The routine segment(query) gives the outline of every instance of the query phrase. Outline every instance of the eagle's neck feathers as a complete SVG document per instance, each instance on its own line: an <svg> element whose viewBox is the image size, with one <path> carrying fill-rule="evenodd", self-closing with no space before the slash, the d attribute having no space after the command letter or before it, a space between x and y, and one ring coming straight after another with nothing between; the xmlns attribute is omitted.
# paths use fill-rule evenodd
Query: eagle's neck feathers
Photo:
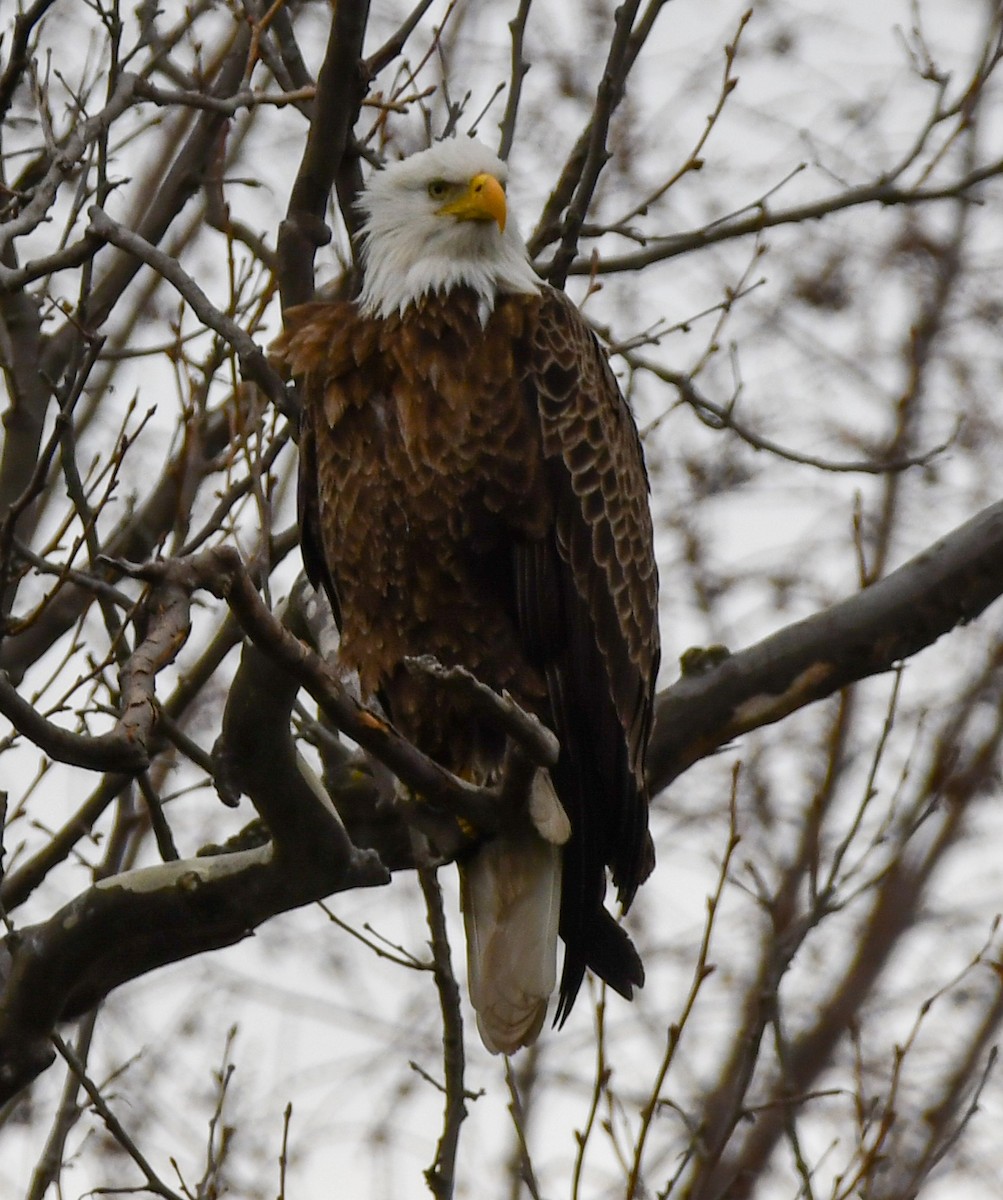
<svg viewBox="0 0 1003 1200"><path fill-rule="evenodd" d="M437 206L427 196L428 181L439 173L434 158L429 166L420 164L425 152L377 174L360 203L364 215L362 253L364 280L358 304L365 315L383 317L404 312L425 297L467 287L477 295L482 324L489 316L499 295L518 293L536 294L542 283L531 266L525 246L512 220L503 231L492 221L459 220L436 211ZM448 144L436 149L447 161L460 153L470 154L469 148ZM504 166L491 155L482 169ZM479 168L473 158L463 165L470 175Z"/></svg>
<svg viewBox="0 0 1003 1200"><path fill-rule="evenodd" d="M358 303L366 315L384 317L403 312L426 296L468 287L477 295L482 321L492 312L498 294L538 293L541 281L531 267L521 240L509 233L500 234L496 227L435 216L382 228L372 223L368 229L364 249L364 284Z"/></svg>

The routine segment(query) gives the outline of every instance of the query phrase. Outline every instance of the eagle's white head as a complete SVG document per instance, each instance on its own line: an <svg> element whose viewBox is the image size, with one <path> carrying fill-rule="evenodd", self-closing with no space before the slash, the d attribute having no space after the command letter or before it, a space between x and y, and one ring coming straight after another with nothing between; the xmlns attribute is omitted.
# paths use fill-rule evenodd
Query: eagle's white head
<svg viewBox="0 0 1003 1200"><path fill-rule="evenodd" d="M486 320L499 293L536 293L541 283L530 264L525 246L513 222L508 220L504 187L507 177L507 165L482 144L466 137L438 143L374 174L358 205L364 215L362 253L364 280L359 305L366 314L385 317L408 308L422 297L466 285L477 293L482 320Z"/></svg>

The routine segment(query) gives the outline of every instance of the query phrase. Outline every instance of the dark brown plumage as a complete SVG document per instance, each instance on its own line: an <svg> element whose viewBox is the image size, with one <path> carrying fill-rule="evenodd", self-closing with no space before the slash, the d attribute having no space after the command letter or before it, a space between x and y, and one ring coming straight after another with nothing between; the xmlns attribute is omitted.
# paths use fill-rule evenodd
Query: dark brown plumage
<svg viewBox="0 0 1003 1200"><path fill-rule="evenodd" d="M430 679L405 672L400 662L407 655L432 654L446 665L462 664L493 688L508 690L556 732L562 749L552 780L573 828L564 852L560 931L566 949L557 1020L567 1017L588 965L626 997L644 980L640 959L603 904L607 866L625 909L653 865L642 769L658 662L657 589L646 478L635 424L595 338L566 296L546 287L536 295L501 296L482 330L476 297L465 289L426 298L400 316L364 317L351 302L308 304L290 312L279 354L301 383L304 408L300 486L303 553L310 578L327 589L341 628L343 662L359 672L363 693L381 695L401 732L451 770L482 778L501 763L502 739Z"/></svg>
<svg viewBox="0 0 1003 1200"><path fill-rule="evenodd" d="M289 312L276 355L301 384L304 412L301 444L300 510L303 553L310 579L326 588L340 626L342 663L358 672L364 697L378 697L402 733L452 771L476 782L498 777L506 747L497 729L434 679L405 670L404 659L424 655L468 669L495 690L506 690L557 733L562 750L553 770L535 772L526 806L495 837L479 840L458 864L468 952L468 985L482 1039L491 1052L511 1053L538 1036L555 983L558 931L566 947L556 1018L565 1020L588 966L626 996L644 980L641 963L629 939L604 906L608 868L625 909L652 865L643 770L658 659L657 588L645 471L636 428L598 343L573 304L538 279L507 211L506 165L477 141L445 141L374 174L361 198L363 285L357 301L307 305Z"/></svg>

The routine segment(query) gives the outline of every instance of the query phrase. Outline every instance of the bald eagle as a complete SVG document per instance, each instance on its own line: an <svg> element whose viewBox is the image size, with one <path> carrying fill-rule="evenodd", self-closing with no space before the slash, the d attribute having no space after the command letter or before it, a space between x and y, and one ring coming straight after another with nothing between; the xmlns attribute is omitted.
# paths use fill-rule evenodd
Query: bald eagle
<svg viewBox="0 0 1003 1200"><path fill-rule="evenodd" d="M573 304L536 275L506 206L506 164L473 139L437 143L375 174L361 199L363 288L355 301L305 304L289 311L276 355L300 384L303 406L299 495L303 558L311 582L326 589L340 629L342 665L358 673L363 696L379 699L399 731L442 765L469 780L488 783L500 773L506 741L497 728L434 678L408 669L405 660L422 654L466 669L540 718L558 736L561 755L551 772L537 772L525 814L505 833L475 842L460 863L470 994L486 1048L508 1054L537 1038L555 985L558 933L566 947L555 1024L567 1019L588 967L626 998L643 982L643 965L625 932L604 905L608 870L625 911L653 865L643 770L658 660L657 583L645 468L635 424L597 340Z"/></svg>

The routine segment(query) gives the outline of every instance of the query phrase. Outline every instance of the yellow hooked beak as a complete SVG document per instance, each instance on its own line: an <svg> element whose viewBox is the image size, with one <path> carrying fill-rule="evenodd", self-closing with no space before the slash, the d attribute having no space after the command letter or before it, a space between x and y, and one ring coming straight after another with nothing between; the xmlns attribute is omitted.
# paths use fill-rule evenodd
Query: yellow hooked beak
<svg viewBox="0 0 1003 1200"><path fill-rule="evenodd" d="M450 215L462 220L496 221L500 231L504 232L507 216L507 209L505 192L498 180L492 174L482 173L472 178L466 192L458 199L447 204L438 210L439 215Z"/></svg>

